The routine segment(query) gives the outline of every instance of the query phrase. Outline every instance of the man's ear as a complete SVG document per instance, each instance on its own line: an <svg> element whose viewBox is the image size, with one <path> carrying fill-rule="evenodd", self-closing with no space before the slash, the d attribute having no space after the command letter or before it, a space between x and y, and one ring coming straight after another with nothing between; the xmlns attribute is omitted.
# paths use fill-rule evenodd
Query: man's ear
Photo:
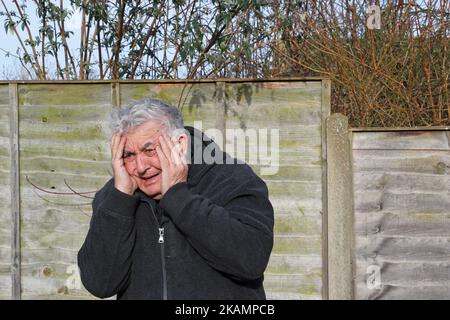
<svg viewBox="0 0 450 320"><path fill-rule="evenodd" d="M184 133L183 133L179 135L177 140L180 144L182 148L182 152L185 156L187 155L188 143L188 138L186 134Z"/></svg>

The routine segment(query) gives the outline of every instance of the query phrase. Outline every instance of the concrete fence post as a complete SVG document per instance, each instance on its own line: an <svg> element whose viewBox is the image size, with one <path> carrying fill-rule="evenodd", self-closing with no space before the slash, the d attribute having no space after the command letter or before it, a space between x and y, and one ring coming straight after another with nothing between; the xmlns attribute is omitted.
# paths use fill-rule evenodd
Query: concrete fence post
<svg viewBox="0 0 450 320"><path fill-rule="evenodd" d="M348 128L348 121L347 117L341 114L333 114L327 120L327 156L328 168L327 173L328 181L327 188L328 202L327 206L328 218L328 276L329 300L346 300L353 299L353 265L352 261L353 233L353 189L351 155L351 149Z"/></svg>

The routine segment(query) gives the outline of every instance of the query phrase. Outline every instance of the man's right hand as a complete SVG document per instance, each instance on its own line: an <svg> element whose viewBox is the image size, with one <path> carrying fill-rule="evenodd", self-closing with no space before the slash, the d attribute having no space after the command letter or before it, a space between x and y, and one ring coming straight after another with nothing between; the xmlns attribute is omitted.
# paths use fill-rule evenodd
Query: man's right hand
<svg viewBox="0 0 450 320"><path fill-rule="evenodd" d="M126 140L126 135L119 133L115 133L112 138L111 147L112 166L114 177L114 184L115 188L122 192L127 194L132 195L138 186L136 182L133 177L129 175L125 167L123 157L123 152Z"/></svg>

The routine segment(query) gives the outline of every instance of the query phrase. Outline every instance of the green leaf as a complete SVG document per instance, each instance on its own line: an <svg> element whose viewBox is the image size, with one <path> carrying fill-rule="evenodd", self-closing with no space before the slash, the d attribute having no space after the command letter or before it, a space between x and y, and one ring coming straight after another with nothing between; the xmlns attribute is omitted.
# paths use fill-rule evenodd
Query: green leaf
<svg viewBox="0 0 450 320"><path fill-rule="evenodd" d="M252 50L249 44L248 43L244 43L244 53L247 60L251 60L252 56Z"/></svg>
<svg viewBox="0 0 450 320"><path fill-rule="evenodd" d="M31 60L30 55L29 55L25 53L23 56L23 60L25 64L31 63Z"/></svg>
<svg viewBox="0 0 450 320"><path fill-rule="evenodd" d="M184 45L180 50L180 57L182 62L184 62L186 59L187 53Z"/></svg>

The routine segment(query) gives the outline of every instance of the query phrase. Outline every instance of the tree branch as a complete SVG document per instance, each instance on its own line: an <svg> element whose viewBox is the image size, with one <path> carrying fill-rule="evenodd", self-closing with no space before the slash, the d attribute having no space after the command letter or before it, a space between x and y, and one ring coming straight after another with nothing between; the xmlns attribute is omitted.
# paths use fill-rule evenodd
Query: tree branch
<svg viewBox="0 0 450 320"><path fill-rule="evenodd" d="M20 45L24 51L25 55L30 56L22 39L16 28L16 24L12 19L11 15L5 4L3 0L0 0L6 12L9 22L10 20L10 25L14 32L20 44ZM31 65L35 72L37 77L39 78L41 72L37 64L36 64L31 61Z"/></svg>
<svg viewBox="0 0 450 320"><path fill-rule="evenodd" d="M112 79L119 79L120 75L119 76L120 54L121 43L123 36L123 30L124 16L126 4L126 1L122 0L119 1L120 4L118 13L118 17L116 37L116 42L113 49L112 73L111 76Z"/></svg>
<svg viewBox="0 0 450 320"><path fill-rule="evenodd" d="M36 67L39 71L38 76L38 78L42 80L46 78L45 77L41 67L38 60L38 55L32 34L28 24L26 20L22 10L17 1L18 0L13 0L14 4L15 4L26 30L28 35L28 39L30 43L32 50Z"/></svg>

